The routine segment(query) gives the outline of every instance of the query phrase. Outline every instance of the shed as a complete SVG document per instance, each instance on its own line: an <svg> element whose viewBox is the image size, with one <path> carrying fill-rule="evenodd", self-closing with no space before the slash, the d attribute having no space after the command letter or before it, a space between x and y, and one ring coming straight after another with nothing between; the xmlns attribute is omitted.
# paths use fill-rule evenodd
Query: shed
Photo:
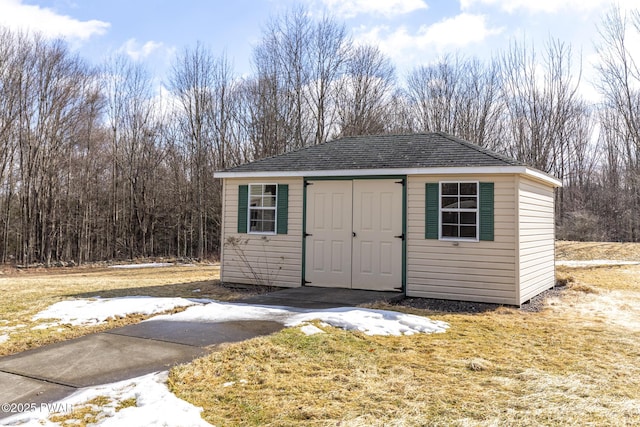
<svg viewBox="0 0 640 427"><path fill-rule="evenodd" d="M222 212L221 280L225 282L293 287L307 286L348 288L404 292L407 296L520 305L555 284L554 244L554 188L562 185L558 179L510 158L447 134L437 133L347 137L267 158L215 173L214 177L223 179Z"/></svg>

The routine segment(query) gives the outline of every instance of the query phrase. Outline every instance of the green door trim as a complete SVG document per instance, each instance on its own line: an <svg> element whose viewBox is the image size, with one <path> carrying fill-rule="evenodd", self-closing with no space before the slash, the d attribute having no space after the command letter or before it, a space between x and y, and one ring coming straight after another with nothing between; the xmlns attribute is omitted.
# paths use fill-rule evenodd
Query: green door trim
<svg viewBox="0 0 640 427"><path fill-rule="evenodd" d="M305 281L306 249L306 222L307 200L307 186L312 184L313 181L343 181L366 180L382 179L389 180L402 180L402 233L403 237L402 241L401 268L401 293L406 294L406 271L407 249L407 175L369 175L367 176L338 176L316 177L303 177L303 208L302 231L302 270L301 285L305 286L307 282Z"/></svg>

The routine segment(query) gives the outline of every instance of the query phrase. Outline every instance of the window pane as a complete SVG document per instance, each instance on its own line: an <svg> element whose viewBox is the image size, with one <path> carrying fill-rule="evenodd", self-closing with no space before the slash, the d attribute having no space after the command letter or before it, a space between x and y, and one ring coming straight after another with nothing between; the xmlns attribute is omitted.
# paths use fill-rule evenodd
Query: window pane
<svg viewBox="0 0 640 427"><path fill-rule="evenodd" d="M442 223L451 224L458 224L458 215L460 215L456 212L442 212Z"/></svg>
<svg viewBox="0 0 640 427"><path fill-rule="evenodd" d="M458 226L450 225L443 225L442 228L442 237L459 237L458 234Z"/></svg>
<svg viewBox="0 0 640 427"><path fill-rule="evenodd" d="M250 206L253 207L260 207L262 203L262 198L258 196L251 196L250 201Z"/></svg>
<svg viewBox="0 0 640 427"><path fill-rule="evenodd" d="M262 217L264 221L275 221L275 210L264 210L262 215L264 215Z"/></svg>
<svg viewBox="0 0 640 427"><path fill-rule="evenodd" d="M442 194L445 195L457 195L458 193L458 183L443 183L442 186Z"/></svg>
<svg viewBox="0 0 640 427"><path fill-rule="evenodd" d="M253 221L261 221L263 217L262 214L263 211L258 209L251 209L250 212L250 220Z"/></svg>
<svg viewBox="0 0 640 427"><path fill-rule="evenodd" d="M253 232L260 232L261 224L263 224L259 221L255 221L253 220L251 221L250 222L250 231Z"/></svg>
<svg viewBox="0 0 640 427"><path fill-rule="evenodd" d="M463 195L476 195L477 193L477 183L460 183L460 194Z"/></svg>
<svg viewBox="0 0 640 427"><path fill-rule="evenodd" d="M276 205L276 200L275 196L265 196L263 199L263 205L261 206L268 207L275 207Z"/></svg>
<svg viewBox="0 0 640 427"><path fill-rule="evenodd" d="M460 237L473 238L477 237L476 236L476 227L474 226L461 226L460 229Z"/></svg>
<svg viewBox="0 0 640 427"><path fill-rule="evenodd" d="M275 232L275 221L264 221L262 224L262 231L265 232Z"/></svg>
<svg viewBox="0 0 640 427"><path fill-rule="evenodd" d="M262 185L250 185L250 195L255 196L261 196L262 194Z"/></svg>
<svg viewBox="0 0 640 427"><path fill-rule="evenodd" d="M463 224L471 224L475 225L476 223L476 213L474 212L463 212L461 213L460 214L460 223Z"/></svg>
<svg viewBox="0 0 640 427"><path fill-rule="evenodd" d="M275 197L276 193L277 186L275 185L265 185L264 188L264 195L271 195Z"/></svg>
<svg viewBox="0 0 640 427"><path fill-rule="evenodd" d="M442 197L442 208L445 209L449 209L458 208L458 198L456 197Z"/></svg>
<svg viewBox="0 0 640 427"><path fill-rule="evenodd" d="M469 209L476 209L477 207L477 198L475 197L461 197L460 200L460 208Z"/></svg>

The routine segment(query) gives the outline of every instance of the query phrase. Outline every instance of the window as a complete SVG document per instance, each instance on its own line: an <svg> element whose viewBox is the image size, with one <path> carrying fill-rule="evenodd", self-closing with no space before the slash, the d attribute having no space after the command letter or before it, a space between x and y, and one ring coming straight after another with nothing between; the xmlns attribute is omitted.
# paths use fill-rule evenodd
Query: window
<svg viewBox="0 0 640 427"><path fill-rule="evenodd" d="M449 238L454 239L467 239L478 240L478 182L440 182L440 237L445 239Z"/></svg>
<svg viewBox="0 0 640 427"><path fill-rule="evenodd" d="M244 184L238 186L237 227L237 233L247 233L288 234L288 200L289 188L288 184Z"/></svg>
<svg viewBox="0 0 640 427"><path fill-rule="evenodd" d="M276 233L276 216L277 194L277 184L251 184L249 187L249 233Z"/></svg>

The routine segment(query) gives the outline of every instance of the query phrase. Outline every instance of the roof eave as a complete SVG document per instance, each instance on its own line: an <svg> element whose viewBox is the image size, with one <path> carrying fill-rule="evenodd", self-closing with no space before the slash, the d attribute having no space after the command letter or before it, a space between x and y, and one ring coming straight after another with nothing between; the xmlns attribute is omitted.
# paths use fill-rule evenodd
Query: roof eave
<svg viewBox="0 0 640 427"><path fill-rule="evenodd" d="M214 178L259 178L292 177L329 177L350 176L354 177L361 176L392 175L445 175L464 174L468 175L487 174L515 174L524 175L541 182L554 187L562 187L561 181L554 177L538 170L524 166L516 166L506 165L504 166L449 167L415 168L395 168L373 169L327 170L291 171L236 171L224 171L214 172Z"/></svg>

